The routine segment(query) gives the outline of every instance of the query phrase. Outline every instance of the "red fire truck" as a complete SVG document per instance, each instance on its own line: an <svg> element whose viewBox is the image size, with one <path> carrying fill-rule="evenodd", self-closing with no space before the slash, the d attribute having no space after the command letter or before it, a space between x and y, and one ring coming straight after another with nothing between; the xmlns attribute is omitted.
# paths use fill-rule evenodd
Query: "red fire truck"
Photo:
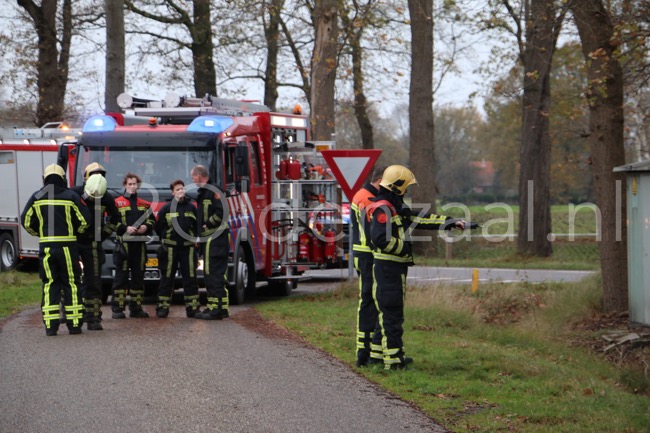
<svg viewBox="0 0 650 433"><path fill-rule="evenodd" d="M170 198L169 184L176 179L184 180L190 197L195 196L197 188L191 181L190 170L197 164L207 167L212 181L226 193L231 244L231 253L228 277L232 304L238 304L254 294L258 287L269 286L287 296L296 286L305 270L341 260L342 250L335 244L344 234L335 232L334 221L340 221L340 191L318 151L333 146L332 142L311 142L307 116L297 114L273 113L265 106L253 103L213 98L182 98L171 95L161 101L135 100L127 95L121 95L118 101L125 112L93 116L86 121L79 139L75 144L61 147L58 163L70 169L71 184L82 184L84 167L91 162L98 162L106 168L109 191L116 196L123 193L122 181L125 174L131 172L139 175L143 180L138 196L152 202L155 212ZM152 236L148 243L148 258L145 279L154 282L160 278L155 255L158 239ZM108 255L102 276L109 287L114 274L112 255L114 243L111 238L103 243ZM146 124L133 119L144 119Z"/></svg>

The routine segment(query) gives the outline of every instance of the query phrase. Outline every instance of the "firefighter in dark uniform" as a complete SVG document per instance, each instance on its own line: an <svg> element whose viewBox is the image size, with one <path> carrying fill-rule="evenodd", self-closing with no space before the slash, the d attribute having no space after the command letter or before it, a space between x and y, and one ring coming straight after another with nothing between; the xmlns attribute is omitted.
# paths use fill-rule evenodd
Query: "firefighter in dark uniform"
<svg viewBox="0 0 650 433"><path fill-rule="evenodd" d="M83 321L83 306L78 288L80 280L81 271L78 259L77 236L88 229L89 212L81 202L80 196L66 187L65 172L61 166L53 164L45 168L43 177L45 186L30 197L21 215L21 224L29 234L39 237L39 273L43 283L43 292L41 305L43 322L48 336L57 336L61 316L60 305L63 301L65 319L70 334L80 334Z"/></svg>
<svg viewBox="0 0 650 433"><path fill-rule="evenodd" d="M116 267L115 279L113 285L112 318L121 319L126 317L124 311L126 304L127 291L130 296L129 308L130 317L145 318L150 315L141 308L144 295L144 271L147 258L146 243L146 235L152 233L155 223L150 203L138 197L137 193L141 180L137 174L128 173L124 176L123 183L126 192L115 200L115 204L120 215L121 223L117 229L118 241L114 254L114 263ZM130 272L130 285L129 282L129 270Z"/></svg>
<svg viewBox="0 0 650 433"><path fill-rule="evenodd" d="M357 315L356 340L357 356L356 365L360 367L365 365L384 362L381 343L381 330L378 324L378 312L372 295L373 285L373 254L367 238L369 231L369 222L366 217L365 207L372 203L370 199L377 195L380 181L385 167L376 167L373 171L369 180L354 196L351 203L352 244L355 268L359 276L359 301Z"/></svg>
<svg viewBox="0 0 650 433"><path fill-rule="evenodd" d="M197 234L197 209L193 202L185 194L185 186L182 180L175 180L169 185L174 197L159 210L156 225L156 231L162 242L158 252L159 266L161 273L161 278L158 291L157 317L164 318L168 316L175 276L179 265L183 284L185 305L187 317L194 317L199 311L199 302L198 287L196 277L196 265L197 259L195 245Z"/></svg>
<svg viewBox="0 0 650 433"><path fill-rule="evenodd" d="M208 171L203 165L197 165L191 171L192 181L199 187L197 200L198 212L198 223L199 237L204 263L204 278L207 294L207 309L193 317L206 320L220 320L229 317L229 301L226 276L230 241L227 208L224 208L223 201L224 193L215 185L210 182Z"/></svg>
<svg viewBox="0 0 650 433"><path fill-rule="evenodd" d="M465 229L465 221L435 214L415 215L402 199L409 185L417 183L414 175L408 168L398 165L388 167L383 173L378 194L367 208L367 214L370 219L370 238L373 248L374 268L374 283L373 294L379 313L379 322L383 335L382 344L384 369L403 369L414 360L405 356L403 346L404 299L406 278L408 267L413 265L412 247L406 231L413 228L434 230L456 228Z"/></svg>
<svg viewBox="0 0 650 433"><path fill-rule="evenodd" d="M89 224L91 228L78 237L78 248L83 267L83 278L81 286L81 291L85 308L84 317L88 330L102 330L102 283L101 274L102 266L105 262L105 254L102 243L120 225L119 216L113 197L105 192L107 187L105 176L107 171L99 163L93 162L84 169L84 186L73 187L73 191L81 195L83 201L89 209L90 217Z"/></svg>

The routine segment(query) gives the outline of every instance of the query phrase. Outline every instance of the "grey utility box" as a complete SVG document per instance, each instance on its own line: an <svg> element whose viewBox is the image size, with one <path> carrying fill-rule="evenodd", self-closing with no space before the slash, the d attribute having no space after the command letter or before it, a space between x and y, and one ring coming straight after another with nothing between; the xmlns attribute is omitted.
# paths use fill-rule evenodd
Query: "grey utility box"
<svg viewBox="0 0 650 433"><path fill-rule="evenodd" d="M627 197L628 263L628 283L629 317L630 322L645 325L650 325L650 159L614 168L614 172L627 172Z"/></svg>

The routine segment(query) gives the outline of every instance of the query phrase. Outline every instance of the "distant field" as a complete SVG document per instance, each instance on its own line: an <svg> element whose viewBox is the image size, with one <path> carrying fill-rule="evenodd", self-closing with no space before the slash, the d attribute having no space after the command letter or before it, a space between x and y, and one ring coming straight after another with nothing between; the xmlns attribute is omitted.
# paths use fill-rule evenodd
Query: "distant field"
<svg viewBox="0 0 650 433"><path fill-rule="evenodd" d="M439 213L480 223L481 227L470 232L451 231L447 243L442 239L437 239L437 252L433 249L416 257L417 264L441 266L463 266L554 269L598 269L600 265L597 237L598 227L597 207L591 204L579 205L556 205L551 207L553 250L553 256L548 258L522 257L517 252L517 237L519 210L518 206L494 203L489 205L482 205L466 207L460 204L447 204L439 207Z"/></svg>

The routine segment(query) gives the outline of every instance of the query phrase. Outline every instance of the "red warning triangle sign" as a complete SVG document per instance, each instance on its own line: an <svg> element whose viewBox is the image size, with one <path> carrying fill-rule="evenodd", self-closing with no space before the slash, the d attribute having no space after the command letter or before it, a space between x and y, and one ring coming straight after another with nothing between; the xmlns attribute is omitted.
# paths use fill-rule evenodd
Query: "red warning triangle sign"
<svg viewBox="0 0 650 433"><path fill-rule="evenodd" d="M348 200L351 200L356 193L364 184L371 172L372 168L382 152L380 149L364 149L360 150L326 150L320 151L336 179L339 183Z"/></svg>

